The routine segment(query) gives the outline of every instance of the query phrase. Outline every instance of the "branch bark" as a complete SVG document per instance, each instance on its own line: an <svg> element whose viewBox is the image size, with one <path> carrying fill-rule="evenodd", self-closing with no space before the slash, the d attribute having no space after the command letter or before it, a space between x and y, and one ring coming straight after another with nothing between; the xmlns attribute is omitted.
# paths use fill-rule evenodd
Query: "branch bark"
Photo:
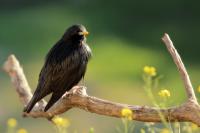
<svg viewBox="0 0 200 133"><path fill-rule="evenodd" d="M177 66L183 80L188 98L186 102L179 106L169 108L165 109L160 109L152 107L132 105L117 103L87 95L86 87L80 86L76 86L72 88L70 92L66 92L58 102L46 112L42 111L47 103L43 100L36 105L30 113L23 113L24 116L37 118L38 117L44 117L50 119L56 115L62 114L72 108L76 107L92 113L109 116L116 117L121 117L121 110L124 108L128 108L133 111L132 119L134 120L146 122L161 122L160 116L158 112L161 112L167 121L189 121L194 123L200 126L200 107L196 99L193 88L186 70L182 61L172 42L167 34L165 34L162 39L171 55L174 61ZM22 103L25 107L27 105L32 96L31 90L29 86L25 76L23 70L15 56L11 54L8 58L4 65L3 69L9 74L12 83L15 88L16 92L17 92Z"/></svg>

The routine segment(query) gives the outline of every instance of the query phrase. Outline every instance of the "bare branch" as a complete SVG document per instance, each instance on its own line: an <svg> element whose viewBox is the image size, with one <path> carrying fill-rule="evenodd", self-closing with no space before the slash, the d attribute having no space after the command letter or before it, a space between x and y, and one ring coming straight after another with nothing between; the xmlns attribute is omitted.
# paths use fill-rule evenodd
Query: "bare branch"
<svg viewBox="0 0 200 133"><path fill-rule="evenodd" d="M3 68L5 72L7 72L9 75L11 79L11 81L16 90L23 105L26 106L30 100L32 96L31 90L25 76L22 68L19 63L19 62L14 55L10 55L7 60L4 64ZM36 104L36 107L38 111L38 106L40 106L40 108L44 107L46 104L47 103L43 100L42 100Z"/></svg>
<svg viewBox="0 0 200 133"><path fill-rule="evenodd" d="M188 100L190 100L197 103L197 100L192 86L189 76L183 63L180 56L174 46L173 43L170 38L168 34L165 33L163 37L162 38L162 39L171 55L177 67L182 79L185 86L186 91L188 98Z"/></svg>
<svg viewBox="0 0 200 133"><path fill-rule="evenodd" d="M121 117L121 110L124 108L128 108L132 110L133 114L132 118L134 120L146 122L162 122L158 112L161 112L167 121L189 121L194 123L200 126L200 108L196 100L192 86L188 75L179 55L173 45L168 35L167 34L162 38L165 43L175 62L177 66L185 85L188 95L189 100L185 103L179 106L165 109L160 109L152 107L144 106L130 105L126 104L116 103L109 101L90 96L88 96L86 92L86 88L81 86L76 86L72 88L70 92L66 92L60 100L46 112L42 111L47 103L43 100L37 104L34 108L32 112L28 113L29 114L25 113L22 115L36 118L38 117L51 118L56 115L62 114L72 108L76 107L92 113L109 116L116 117ZM25 77L22 69L14 55L10 55L4 65L4 70L8 73L15 88L17 93L18 93L23 105L27 105L32 96L30 88Z"/></svg>

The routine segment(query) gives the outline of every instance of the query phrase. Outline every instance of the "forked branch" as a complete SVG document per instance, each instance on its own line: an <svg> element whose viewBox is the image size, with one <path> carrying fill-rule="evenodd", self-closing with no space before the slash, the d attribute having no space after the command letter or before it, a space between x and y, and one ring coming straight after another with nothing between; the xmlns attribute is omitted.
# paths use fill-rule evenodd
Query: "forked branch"
<svg viewBox="0 0 200 133"><path fill-rule="evenodd" d="M146 122L161 122L160 116L158 112L161 112L167 121L189 121L194 123L200 126L200 107L197 102L193 88L186 70L182 61L178 53L174 47L172 42L167 34L165 34L162 39L171 55L180 73L184 83L187 95L188 95L188 100L183 104L179 106L165 109L160 109L152 107L144 106L130 105L126 104L116 103L91 96L87 95L85 87L81 86L75 86L70 92L66 92L60 100L51 108L47 112L43 112L46 102L43 100L36 105L31 113L27 114L27 113L22 114L25 116L34 117L40 117L51 118L56 115L62 114L72 108L76 107L92 113L109 116L116 117L121 117L121 110L124 108L129 108L133 113L132 119L134 120ZM14 55L10 55L5 63L3 68L9 75L17 93L18 93L23 105L26 106L31 98L32 94L22 68L17 60Z"/></svg>

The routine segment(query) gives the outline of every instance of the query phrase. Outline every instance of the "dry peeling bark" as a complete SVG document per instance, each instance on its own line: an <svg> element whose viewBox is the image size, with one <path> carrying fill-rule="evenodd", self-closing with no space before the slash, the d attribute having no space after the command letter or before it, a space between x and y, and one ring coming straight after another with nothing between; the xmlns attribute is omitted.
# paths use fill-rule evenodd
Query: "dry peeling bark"
<svg viewBox="0 0 200 133"><path fill-rule="evenodd" d="M165 109L161 109L153 107L144 106L132 105L117 103L87 95L86 87L80 86L75 86L70 92L66 92L60 100L51 108L46 112L42 112L47 102L43 100L36 105L30 113L23 113L24 116L37 118L38 117L44 117L49 119L55 116L63 113L67 111L72 108L76 107L92 113L109 116L116 117L121 117L121 110L124 108L128 108L134 112L132 118L134 120L146 122L162 122L158 112L161 112L167 121L189 121L194 123L200 126L200 107L197 101L191 82L183 63L179 55L172 42L167 34L165 34L162 39L173 59L177 67L183 81L188 98L186 102L179 106L169 108ZM32 96L31 90L29 86L25 76L23 70L18 61L14 55L10 55L5 63L3 69L9 74L12 83L15 88L16 92L17 92L22 103L25 107L27 105Z"/></svg>

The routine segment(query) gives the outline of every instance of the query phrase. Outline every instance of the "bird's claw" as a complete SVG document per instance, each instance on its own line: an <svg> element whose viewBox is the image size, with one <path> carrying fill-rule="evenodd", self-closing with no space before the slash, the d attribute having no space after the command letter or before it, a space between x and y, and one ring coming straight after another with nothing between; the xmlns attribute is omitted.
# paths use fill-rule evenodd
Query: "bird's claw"
<svg viewBox="0 0 200 133"><path fill-rule="evenodd" d="M84 96L87 96L86 89L86 87L82 86L75 86L72 90L72 94L76 94Z"/></svg>

